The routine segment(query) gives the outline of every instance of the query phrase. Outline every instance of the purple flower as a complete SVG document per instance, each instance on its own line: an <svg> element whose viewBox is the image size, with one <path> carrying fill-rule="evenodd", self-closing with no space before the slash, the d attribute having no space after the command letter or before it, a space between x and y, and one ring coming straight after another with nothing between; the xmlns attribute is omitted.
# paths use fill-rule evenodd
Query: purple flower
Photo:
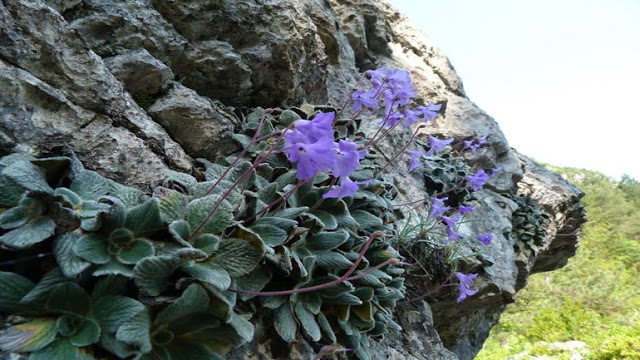
<svg viewBox="0 0 640 360"><path fill-rule="evenodd" d="M432 204L431 209L430 218L435 218L443 214L451 208L448 206L444 206L444 201L448 200L448 197L444 197L440 199L441 198L432 197L431 200Z"/></svg>
<svg viewBox="0 0 640 360"><path fill-rule="evenodd" d="M478 240L485 245L489 245L491 242L493 236L491 233L487 233L485 234L481 234L478 236Z"/></svg>
<svg viewBox="0 0 640 360"><path fill-rule="evenodd" d="M411 172L416 168L422 166L423 164L419 162L419 160L423 153L422 151L407 151L407 153L410 157L409 164L409 172Z"/></svg>
<svg viewBox="0 0 640 360"><path fill-rule="evenodd" d="M448 241L453 241L458 239L464 234L462 234L458 232L452 227L447 227L446 232L448 240L446 243L450 242Z"/></svg>
<svg viewBox="0 0 640 360"><path fill-rule="evenodd" d="M359 160L363 158L365 154L364 150L357 151L357 144L348 140L339 140L338 146L335 149L336 152L335 157L335 162L332 168L332 174L336 177L344 177L356 170L359 165Z"/></svg>
<svg viewBox="0 0 640 360"><path fill-rule="evenodd" d="M459 296L457 300L458 303L462 302L467 296L471 296L476 294L479 290L472 290L468 289L473 285L473 279L477 278L477 274L467 274L467 275L457 272L455 274L459 282L458 288L459 292Z"/></svg>
<svg viewBox="0 0 640 360"><path fill-rule="evenodd" d="M356 193L358 189L358 185L368 183L372 180L360 181L352 181L348 176L340 177L340 185L335 188L330 190L323 195L323 198L341 198L345 197L352 196Z"/></svg>
<svg viewBox="0 0 640 360"><path fill-rule="evenodd" d="M289 156L289 160L292 162L297 162L297 168L296 177L301 180L309 179L314 176L320 171L329 170L333 167L335 160L335 153L333 148L334 143L329 140L325 140L310 144L297 143L285 149L285 151Z"/></svg>
<svg viewBox="0 0 640 360"><path fill-rule="evenodd" d="M388 113L385 117L386 121L380 123L385 127L391 127L395 126L399 123L402 118L401 114L397 112L390 112L392 113Z"/></svg>
<svg viewBox="0 0 640 360"><path fill-rule="evenodd" d="M384 67L374 70L370 70L365 73L370 77L370 80L374 88L374 89L378 89L386 80L387 77L389 73L388 69Z"/></svg>
<svg viewBox="0 0 640 360"><path fill-rule="evenodd" d="M461 216L462 215L473 212L474 209L472 205L468 205L470 206L459 206L458 208L458 212Z"/></svg>
<svg viewBox="0 0 640 360"><path fill-rule="evenodd" d="M442 151L447 145L454 141L454 139L453 138L442 140L430 136L429 135L428 140L430 144L430 148L426 155L428 156L432 156L434 152Z"/></svg>
<svg viewBox="0 0 640 360"><path fill-rule="evenodd" d="M469 182L473 191L477 191L481 189L490 176L482 169L480 169L473 175L466 178Z"/></svg>
<svg viewBox="0 0 640 360"><path fill-rule="evenodd" d="M493 176L503 171L501 167L496 167L498 168L494 168L490 169L490 173L492 173L489 175Z"/></svg>
<svg viewBox="0 0 640 360"><path fill-rule="evenodd" d="M470 140L464 141L464 147L471 150L471 153L475 153L479 147L487 142L486 138L488 136L484 136L479 138Z"/></svg>
<svg viewBox="0 0 640 360"><path fill-rule="evenodd" d="M364 107L373 109L378 107L378 100L374 97L377 92L375 89L373 89L366 92L359 90L352 94L352 98L354 102L353 107L353 111L357 111Z"/></svg>
<svg viewBox="0 0 640 360"><path fill-rule="evenodd" d="M297 120L295 123L295 128L285 133L285 147L284 151L288 155L291 162L297 163L297 172L296 177L299 179L307 179L316 175L318 171L330 170L334 164L335 158L332 123L334 117L334 113L321 113L316 115L313 120Z"/></svg>
<svg viewBox="0 0 640 360"><path fill-rule="evenodd" d="M455 228L457 225L458 221L462 220L461 219L461 215L459 214L453 217L442 216L442 220L446 223L448 227L453 228Z"/></svg>
<svg viewBox="0 0 640 360"><path fill-rule="evenodd" d="M404 122L403 127L407 127L416 122L419 122L420 120L417 115L418 115L416 112L409 109L405 109L403 113L404 115Z"/></svg>
<svg viewBox="0 0 640 360"><path fill-rule="evenodd" d="M428 122L429 121L433 120L441 109L442 105L440 104L429 104L425 106L421 106L415 111L418 113L423 115L423 120Z"/></svg>

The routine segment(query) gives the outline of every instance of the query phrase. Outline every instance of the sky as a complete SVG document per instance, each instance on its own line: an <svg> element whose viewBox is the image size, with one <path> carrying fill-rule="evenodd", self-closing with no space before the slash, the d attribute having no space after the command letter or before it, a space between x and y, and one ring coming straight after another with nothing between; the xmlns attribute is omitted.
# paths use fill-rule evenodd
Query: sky
<svg viewBox="0 0 640 360"><path fill-rule="evenodd" d="M553 165L597 170L618 180L625 173L640 181L640 50L640 0L547 0L525 1L502 0L386 0L412 20L450 60L462 80L468 97L497 121L511 146L535 160Z"/></svg>

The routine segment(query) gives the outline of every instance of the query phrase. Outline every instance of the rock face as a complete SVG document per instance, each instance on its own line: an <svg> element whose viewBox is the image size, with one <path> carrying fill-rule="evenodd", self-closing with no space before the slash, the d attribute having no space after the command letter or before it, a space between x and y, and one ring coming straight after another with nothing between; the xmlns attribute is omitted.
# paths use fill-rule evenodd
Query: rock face
<svg viewBox="0 0 640 360"><path fill-rule="evenodd" d="M513 301L531 273L558 269L576 252L578 230L585 220L580 191L511 149L495 121L469 100L451 64L409 20L381 0L279 0L261 1L202 0L186 1L144 0L121 1L107 0L62 1L58 0L10 0L0 3L0 152L25 151L37 155L56 154L60 146L69 145L88 168L94 169L113 180L142 188L162 178L169 169L190 172L192 157L214 158L235 151L230 135L238 124L234 107L293 105L305 100L311 103L336 103L367 70L384 66L409 70L421 100L446 104L446 111L421 133L466 140L486 136L489 144L464 159L474 169L503 168L481 192L474 216L480 221L469 223L462 231L473 236L488 232L495 233L492 246L482 248L483 256L467 258L461 265L467 272L478 272L479 293L459 305L452 291L443 290L428 298L399 307L396 321L404 328L372 346L373 359L473 359L507 304ZM517 203L500 194L511 191L528 194L552 217L546 228L549 240L536 256L514 251L511 219ZM303 342L288 346L277 340L268 325L258 329L253 342L230 353L229 359L313 359L313 350ZM425 191L422 177L400 168L399 182L403 197L411 199ZM416 274L407 279L408 296L418 296L432 287ZM378 145L382 152L403 142L402 136ZM478 241L461 245L462 255L478 251Z"/></svg>

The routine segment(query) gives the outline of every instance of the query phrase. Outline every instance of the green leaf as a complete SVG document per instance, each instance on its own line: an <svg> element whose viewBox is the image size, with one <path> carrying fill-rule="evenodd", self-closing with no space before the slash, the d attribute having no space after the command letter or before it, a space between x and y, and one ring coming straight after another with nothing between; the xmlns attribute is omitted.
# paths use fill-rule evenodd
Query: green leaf
<svg viewBox="0 0 640 360"><path fill-rule="evenodd" d="M120 263L116 261L112 261L105 264L100 265L93 271L92 275L96 277L108 275L121 275L130 278L132 278L134 275L133 269L129 266Z"/></svg>
<svg viewBox="0 0 640 360"><path fill-rule="evenodd" d="M75 174L69 188L81 198L87 200L96 200L102 196L107 195L110 189L108 180L94 171L84 169Z"/></svg>
<svg viewBox="0 0 640 360"><path fill-rule="evenodd" d="M58 333L63 336L66 337L70 336L74 334L84 325L85 319L84 317L73 314L66 314L59 317L56 321L56 328Z"/></svg>
<svg viewBox="0 0 640 360"><path fill-rule="evenodd" d="M328 320L325 315L321 312L317 313L318 323L322 331L331 342L335 343L337 340L336 336Z"/></svg>
<svg viewBox="0 0 640 360"><path fill-rule="evenodd" d="M54 359L75 360L94 360L93 356L81 349L76 347L66 339L61 339L52 343L45 348L31 354L28 360L50 360Z"/></svg>
<svg viewBox="0 0 640 360"><path fill-rule="evenodd" d="M60 269L61 268L55 268L44 275L42 279L21 299L21 303L29 303L39 299L41 299L49 295L50 292L60 284L70 281L64 275Z"/></svg>
<svg viewBox="0 0 640 360"><path fill-rule="evenodd" d="M26 223L31 217L31 215L27 208L23 206L16 206L0 214L0 228L7 230L16 228Z"/></svg>
<svg viewBox="0 0 640 360"><path fill-rule="evenodd" d="M81 287L76 284L70 282L61 284L54 288L49 297L47 304L47 308L51 310L66 313L72 313L80 315L84 315L89 311L91 303L89 295Z"/></svg>
<svg viewBox="0 0 640 360"><path fill-rule="evenodd" d="M104 333L104 331L101 335L99 345L101 348L115 355L121 359L127 358L133 355L138 353L138 349L124 342L116 340L115 334ZM149 360L158 360L152 358Z"/></svg>
<svg viewBox="0 0 640 360"><path fill-rule="evenodd" d="M155 198L151 198L141 204L128 209L126 216L125 225L126 228L131 230L136 235L142 235L151 233L160 229L163 224L160 214L159 204L159 200Z"/></svg>
<svg viewBox="0 0 640 360"><path fill-rule="evenodd" d="M355 210L351 211L351 215L356 221L359 225L358 227L361 229L366 229L368 228L382 225L383 223L382 219L366 211L362 210Z"/></svg>
<svg viewBox="0 0 640 360"><path fill-rule="evenodd" d="M116 333L116 339L120 341L136 347L142 352L145 353L151 351L152 345L151 346L150 331L151 323L148 309L146 308L130 319L124 322L118 329Z"/></svg>
<svg viewBox="0 0 640 360"><path fill-rule="evenodd" d="M313 215L320 219L324 225L325 229L328 230L333 230L337 228L338 224L336 218L328 212L323 210L316 210L309 212Z"/></svg>
<svg viewBox="0 0 640 360"><path fill-rule="evenodd" d="M225 359L213 353L207 349L207 347L202 344L196 343L192 343L174 342L167 347L171 360L223 360Z"/></svg>
<svg viewBox="0 0 640 360"><path fill-rule="evenodd" d="M268 204L276 200L279 196L277 192L278 188L278 184L276 183L270 183L267 185L259 190L257 194L259 199L266 204Z"/></svg>
<svg viewBox="0 0 640 360"><path fill-rule="evenodd" d="M46 239L54 234L55 226L56 226L54 221L45 217L38 217L17 228L6 233L0 237L0 242L11 248L22 249L29 247Z"/></svg>
<svg viewBox="0 0 640 360"><path fill-rule="evenodd" d="M258 224L251 227L251 230L255 231L259 235L266 245L273 246L281 245L285 241L287 237L287 232L275 226L266 224Z"/></svg>
<svg viewBox="0 0 640 360"><path fill-rule="evenodd" d="M178 220L170 223L169 226L169 231L173 238L177 241L184 246L191 247L191 244L186 240L190 238L191 228L188 222L184 220Z"/></svg>
<svg viewBox="0 0 640 360"><path fill-rule="evenodd" d="M299 303L295 307L295 312L298 319L302 327L307 335L314 341L319 341L321 337L321 332L319 327L315 319L315 317L304 305Z"/></svg>
<svg viewBox="0 0 640 360"><path fill-rule="evenodd" d="M29 322L13 326L0 331L0 349L9 352L15 351L20 352L29 352L36 351L45 347L55 340L56 332L56 320L47 318L40 318Z"/></svg>
<svg viewBox="0 0 640 360"><path fill-rule="evenodd" d="M343 230L332 232L322 232L310 237L306 239L305 247L313 251L330 250L336 248L341 245L348 240L349 234Z"/></svg>
<svg viewBox="0 0 640 360"><path fill-rule="evenodd" d="M137 239L120 250L116 256L119 261L124 264L135 264L144 258L154 255L154 248L150 241L143 239Z"/></svg>
<svg viewBox="0 0 640 360"><path fill-rule="evenodd" d="M53 243L53 251L57 262L66 277L73 278L79 275L91 265L91 263L76 255L73 249L81 237L80 232L73 232L64 234L57 237Z"/></svg>
<svg viewBox="0 0 640 360"><path fill-rule="evenodd" d="M145 309L144 305L138 301L128 297L122 296L105 296L99 298L88 316L96 321L104 331L112 333L116 331L120 325L127 321Z"/></svg>
<svg viewBox="0 0 640 360"><path fill-rule="evenodd" d="M235 277L242 276L251 272L262 259L265 250L258 244L243 239L231 238L222 240L215 256L214 262L226 270L230 276Z"/></svg>
<svg viewBox="0 0 640 360"><path fill-rule="evenodd" d="M272 216L277 217L278 217L290 219L294 219L309 210L309 208L305 206L301 207L287 208L279 211Z"/></svg>
<svg viewBox="0 0 640 360"><path fill-rule="evenodd" d="M328 251L315 252L317 264L321 267L328 270L339 269L347 269L353 266L353 263L340 253Z"/></svg>
<svg viewBox="0 0 640 360"><path fill-rule="evenodd" d="M103 235L97 234L87 234L78 240L73 246L73 252L80 257L95 264L106 264L111 260L111 256L107 251L107 240Z"/></svg>
<svg viewBox="0 0 640 360"><path fill-rule="evenodd" d="M175 190L159 187L154 190L154 197L159 199L159 209L161 218L164 223L170 223L174 221L183 219L186 215L187 207L189 200L187 196Z"/></svg>
<svg viewBox="0 0 640 360"><path fill-rule="evenodd" d="M352 217L346 204L343 200L338 200L335 205L330 209L328 209L335 218L339 225L349 227L358 227L358 222Z"/></svg>
<svg viewBox="0 0 640 360"><path fill-rule="evenodd" d="M249 342L253 339L254 335L255 329L253 324L243 317L239 315L234 312L231 312L231 317L227 322L238 334L244 341Z"/></svg>
<svg viewBox="0 0 640 360"><path fill-rule="evenodd" d="M220 242L220 238L212 234L204 233L206 234L201 234L195 237L192 241L192 246L197 249L201 250L209 256L215 252L219 247Z"/></svg>
<svg viewBox="0 0 640 360"><path fill-rule="evenodd" d="M239 290L256 292L261 290L268 284L272 277L272 273L266 268L258 266L250 273L246 275L239 277L235 279L235 289ZM245 300L253 296L241 295Z"/></svg>
<svg viewBox="0 0 640 360"><path fill-rule="evenodd" d="M141 290L151 296L157 296L170 285L169 280L170 277L176 269L180 266L183 261L175 257L163 256L156 256L152 257L147 257L138 262L133 270L135 282Z"/></svg>
<svg viewBox="0 0 640 360"><path fill-rule="evenodd" d="M53 189L48 184L46 180L46 170L27 161L17 161L6 167L2 172L3 175L25 189L30 191L37 192L52 193Z"/></svg>
<svg viewBox="0 0 640 360"><path fill-rule="evenodd" d="M187 220L192 229L197 229L205 220L209 213L220 200L221 196L213 194L191 201L187 207ZM233 219L232 208L231 204L223 199L218 208L210 217L201 230L202 232L219 234L232 223Z"/></svg>
<svg viewBox="0 0 640 360"><path fill-rule="evenodd" d="M29 308L21 303L21 299L33 289L35 285L28 279L20 275L13 273L0 271L0 313L19 313Z"/></svg>
<svg viewBox="0 0 640 360"><path fill-rule="evenodd" d="M99 341L101 330L97 323L89 319L85 319L83 326L77 333L69 338L69 341L74 345L78 347L88 346L95 343Z"/></svg>
<svg viewBox="0 0 640 360"><path fill-rule="evenodd" d="M109 194L121 200L125 205L129 207L139 205L145 197L145 193L137 189L136 189L122 185L112 180L108 180Z"/></svg>
<svg viewBox="0 0 640 360"><path fill-rule="evenodd" d="M358 297L353 295L349 293L345 293L336 297L330 298L326 298L325 297L324 302L328 304L354 305L360 305L363 303Z"/></svg>
<svg viewBox="0 0 640 360"><path fill-rule="evenodd" d="M91 294L92 298L97 299L105 296L118 295L123 294L126 290L128 279L125 277L114 275L104 277L97 281L95 285Z"/></svg>
<svg viewBox="0 0 640 360"><path fill-rule="evenodd" d="M217 289L223 291L229 288L231 284L231 279L228 272L219 265L209 262L204 263L197 263L187 267L185 266L181 269L186 272L198 280L211 284Z"/></svg>
<svg viewBox="0 0 640 360"><path fill-rule="evenodd" d="M293 227L298 225L298 222L295 220L276 217L263 217L258 219L254 222L254 226L259 225L271 225L277 227L286 231L290 231Z"/></svg>
<svg viewBox="0 0 640 360"><path fill-rule="evenodd" d="M277 332L283 340L289 343L293 341L296 335L297 331L297 324L295 319L291 308L291 304L287 302L281 306L275 311L274 318L274 326Z"/></svg>
<svg viewBox="0 0 640 360"><path fill-rule="evenodd" d="M154 323L171 322L192 313L204 312L208 309L210 301L209 297L204 289L197 284L191 284L182 294L179 298L160 312L155 318Z"/></svg>

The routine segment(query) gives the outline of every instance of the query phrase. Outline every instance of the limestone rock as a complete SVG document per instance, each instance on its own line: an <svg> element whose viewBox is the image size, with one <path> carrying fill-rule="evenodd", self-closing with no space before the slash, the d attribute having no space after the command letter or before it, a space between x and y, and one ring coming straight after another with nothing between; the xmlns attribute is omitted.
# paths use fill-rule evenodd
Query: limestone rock
<svg viewBox="0 0 640 360"><path fill-rule="evenodd" d="M422 300L398 307L397 320L405 330L391 333L381 342L373 342L373 359L473 359L507 304L512 302L532 272L553 270L564 265L577 246L577 231L585 220L580 191L512 150L496 122L466 97L462 82L448 60L410 21L382 0L278 0L262 1L200 0L186 1L144 0L10 0L0 2L0 151L25 151L38 155L54 154L61 145L70 145L85 165L114 180L142 188L162 177L169 168L190 172L191 156L211 158L234 150L229 135L239 125L230 107L295 105L305 99L311 103L338 103L367 70L384 66L409 70L421 102L441 103L445 110L417 136L453 137L458 142L487 135L487 144L475 153L462 153L473 170L501 167L503 171L479 193L474 219L461 229L469 238L460 244L461 255L483 252L461 261L462 270L478 273L478 294L458 304L456 291L446 288ZM548 241L537 257L515 253L510 231L515 203L500 194L511 191L530 194L552 218L547 229ZM269 314L253 320L259 323L254 341L233 351L228 359L311 359L319 349L303 340L291 345L278 340L270 324ZM424 177L418 172L409 173L401 161L395 178L404 199L424 198ZM434 288L438 259L434 257L433 274L410 273L407 280L408 297L416 297ZM405 131L376 145L380 153L388 157L407 143L410 133ZM152 94L153 106L137 106L131 93ZM474 238L489 231L495 235L491 246L485 247ZM428 249L409 249L419 257Z"/></svg>
<svg viewBox="0 0 640 360"><path fill-rule="evenodd" d="M0 86L1 130L17 144L17 149L38 155L49 154L62 145L70 145L87 167L96 169L109 178L129 184L143 187L162 178L165 171L171 167L185 171L190 169L190 159L178 144L171 140L163 129L149 118L123 89L121 83L109 72L102 59L94 53L61 16L50 7L40 1L8 1L0 5Z"/></svg>
<svg viewBox="0 0 640 360"><path fill-rule="evenodd" d="M207 98L200 96L193 90L185 87L178 83L173 83L167 95L158 99L147 111L153 119L164 127L171 137L181 144L188 153L195 157L207 158L213 161L217 155L226 155L238 150L237 144L233 141L231 137L234 126L235 117L220 106L215 104Z"/></svg>
<svg viewBox="0 0 640 360"><path fill-rule="evenodd" d="M104 59L106 65L111 73L123 83L126 90L133 94L142 94L153 95L162 91L166 86L169 81L173 79L173 74L170 68L163 63L151 56L146 49L138 49L116 56Z"/></svg>

